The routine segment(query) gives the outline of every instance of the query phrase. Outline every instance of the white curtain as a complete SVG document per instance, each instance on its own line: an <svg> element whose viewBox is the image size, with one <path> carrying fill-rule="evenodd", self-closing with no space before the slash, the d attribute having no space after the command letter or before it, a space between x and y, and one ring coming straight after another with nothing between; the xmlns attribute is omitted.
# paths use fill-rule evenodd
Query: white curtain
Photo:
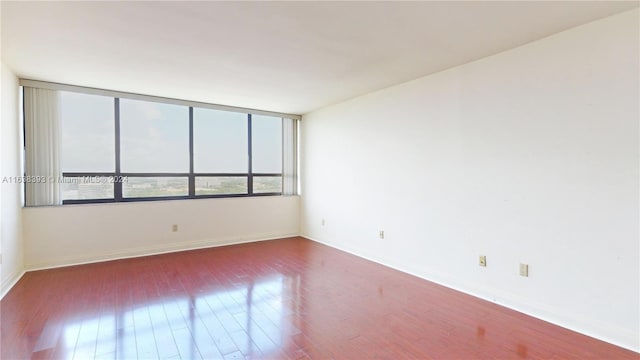
<svg viewBox="0 0 640 360"><path fill-rule="evenodd" d="M57 91L37 88L24 87L25 144L26 161L25 166L26 184L26 206L61 205L60 186L59 182L61 178L60 157L60 132L59 97Z"/></svg>
<svg viewBox="0 0 640 360"><path fill-rule="evenodd" d="M297 136L298 120L283 118L283 127L282 125L283 135L283 195L298 195L297 160Z"/></svg>

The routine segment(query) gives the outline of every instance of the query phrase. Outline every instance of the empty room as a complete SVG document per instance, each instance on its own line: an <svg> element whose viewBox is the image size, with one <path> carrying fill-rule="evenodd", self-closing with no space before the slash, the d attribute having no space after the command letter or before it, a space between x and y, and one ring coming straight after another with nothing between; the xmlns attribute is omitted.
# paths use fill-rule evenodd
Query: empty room
<svg viewBox="0 0 640 360"><path fill-rule="evenodd" d="M92 1L71 2L1 1L0 210L0 359L640 359L640 0L630 1L299 1L266 2Z"/></svg>

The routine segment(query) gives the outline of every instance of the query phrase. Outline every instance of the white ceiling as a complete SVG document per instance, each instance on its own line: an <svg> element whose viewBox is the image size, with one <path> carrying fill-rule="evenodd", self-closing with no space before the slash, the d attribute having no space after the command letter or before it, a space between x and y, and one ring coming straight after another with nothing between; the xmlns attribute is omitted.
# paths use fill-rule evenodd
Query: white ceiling
<svg viewBox="0 0 640 360"><path fill-rule="evenodd" d="M2 1L2 59L19 77L205 102L300 114L343 100L488 56L590 21L637 7L639 1L563 2L552 1L456 2L10 2Z"/></svg>

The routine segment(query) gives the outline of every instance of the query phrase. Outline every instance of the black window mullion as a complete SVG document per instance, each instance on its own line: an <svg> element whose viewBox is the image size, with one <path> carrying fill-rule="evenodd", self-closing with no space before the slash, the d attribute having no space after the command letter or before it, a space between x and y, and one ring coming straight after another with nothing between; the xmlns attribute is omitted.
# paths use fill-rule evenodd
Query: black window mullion
<svg viewBox="0 0 640 360"><path fill-rule="evenodd" d="M253 182L252 159L252 115L248 113L248 172L247 185L248 195L253 195Z"/></svg>
<svg viewBox="0 0 640 360"><path fill-rule="evenodd" d="M121 169L120 134L120 98L114 98L114 108L115 141L115 173L116 179L120 178L121 174ZM114 200L117 202L122 201L122 182L116 181L114 184Z"/></svg>
<svg viewBox="0 0 640 360"><path fill-rule="evenodd" d="M195 198L195 186L194 163L194 145L193 120L194 114L193 107L189 107L189 169L188 190L188 194L190 198Z"/></svg>
<svg viewBox="0 0 640 360"><path fill-rule="evenodd" d="M282 178L283 174L279 173L262 172L254 173L253 168L253 119L252 114L246 112L247 130L247 149L248 160L246 173L195 173L195 161L194 124L195 110L194 106L188 106L188 134L189 168L188 172L176 173L147 173L123 172L122 166L121 141L121 98L113 97L114 115L114 121L115 165L114 172L89 172L85 173L75 172L63 173L63 177L89 177L96 176L107 177L112 176L116 179L113 183L113 198L101 199L88 199L64 200L63 204L76 204L108 202L124 202L177 199L218 198L231 197L279 195L283 192L264 193L260 192L254 192L254 182L263 178L276 177ZM123 192L123 181L117 181L128 177L137 178L147 177L151 178L158 177L181 177L183 182L187 176L188 184L188 191L186 195L172 196L134 197L125 198ZM198 177L246 177L247 192L224 194L196 194L196 179Z"/></svg>

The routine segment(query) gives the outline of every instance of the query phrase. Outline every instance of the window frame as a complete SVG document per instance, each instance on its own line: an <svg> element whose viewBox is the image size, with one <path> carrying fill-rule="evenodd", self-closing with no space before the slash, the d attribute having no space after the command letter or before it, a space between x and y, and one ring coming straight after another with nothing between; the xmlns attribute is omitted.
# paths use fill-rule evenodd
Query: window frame
<svg viewBox="0 0 640 360"><path fill-rule="evenodd" d="M255 193L253 187L253 177L283 177L283 172L277 173L256 173L252 171L253 166L252 131L252 114L247 112L248 132L247 150L248 154L248 172L244 173L194 173L194 140L193 131L194 107L189 105L189 172L144 172L121 172L121 153L120 102L120 97L114 97L115 146L115 172L63 172L61 177L112 177L116 179L135 177L149 178L172 177L186 177L188 181L188 195L184 196L123 197L123 189L122 182L114 181L114 198L104 199L62 199L62 205L100 203L152 201L212 198L251 197L262 196L281 196L284 191L275 192ZM243 177L247 179L247 194L213 194L195 195L195 177Z"/></svg>
<svg viewBox="0 0 640 360"><path fill-rule="evenodd" d="M105 96L113 98L114 107L115 143L115 168L113 172L62 172L62 178L85 177L112 177L116 179L134 177L154 178L163 177L186 177L188 181L188 195L184 196L123 197L123 182L114 181L113 197L100 199L62 199L62 205L106 203L177 200L216 198L258 197L265 196L283 196L283 188L278 192L253 193L253 177L280 177L284 187L284 169L279 173L253 173L252 126L252 115L261 115L274 116L296 120L300 120L302 116L251 109L165 98L106 90L53 83L20 79L20 86L25 86ZM189 110L189 172L174 173L170 172L152 172L148 173L126 172L121 172L121 139L120 116L120 98L187 106ZM242 113L246 115L248 124L247 137L247 145L248 157L247 172L235 173L194 172L194 108L205 108ZM247 179L247 193L237 194L213 194L195 195L195 177L242 177ZM284 149L282 149L282 154L284 158Z"/></svg>

